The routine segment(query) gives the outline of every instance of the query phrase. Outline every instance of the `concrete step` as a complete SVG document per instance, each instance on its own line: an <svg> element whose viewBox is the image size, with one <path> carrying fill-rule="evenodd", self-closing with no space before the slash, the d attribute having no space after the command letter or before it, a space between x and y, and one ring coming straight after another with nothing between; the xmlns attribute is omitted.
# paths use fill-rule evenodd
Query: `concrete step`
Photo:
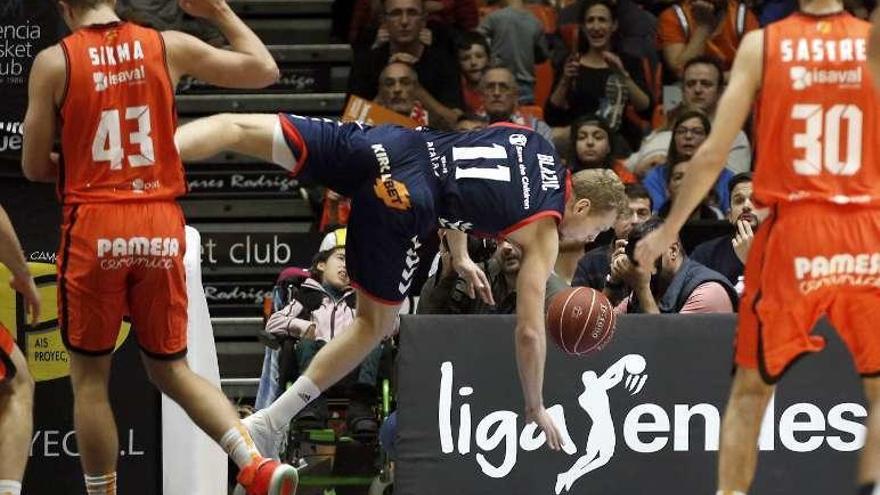
<svg viewBox="0 0 880 495"><path fill-rule="evenodd" d="M228 0L228 5L242 17L249 16L302 15L330 16L333 0Z"/></svg>
<svg viewBox="0 0 880 495"><path fill-rule="evenodd" d="M178 95L176 99L179 114L202 115L226 112L265 113L285 112L303 114L332 115L341 115L347 97L345 93L316 93L312 94L196 94Z"/></svg>
<svg viewBox="0 0 880 495"><path fill-rule="evenodd" d="M331 19L292 18L248 18L244 20L266 45L315 44L327 44L331 42Z"/></svg>

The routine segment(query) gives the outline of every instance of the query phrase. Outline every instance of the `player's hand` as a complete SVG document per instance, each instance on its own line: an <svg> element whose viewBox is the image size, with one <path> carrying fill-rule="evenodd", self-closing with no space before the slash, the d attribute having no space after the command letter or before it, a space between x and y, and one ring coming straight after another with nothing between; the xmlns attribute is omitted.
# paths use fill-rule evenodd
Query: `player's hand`
<svg viewBox="0 0 880 495"><path fill-rule="evenodd" d="M225 0L179 0L180 7L188 14L196 18L213 19L217 18L222 14L230 11L230 10Z"/></svg>
<svg viewBox="0 0 880 495"><path fill-rule="evenodd" d="M492 293L491 287L485 274L481 268L468 257L462 259L453 259L453 266L455 270L459 275L467 284L468 294L471 299L479 296L481 300L487 304L495 306L495 302Z"/></svg>
<svg viewBox="0 0 880 495"><path fill-rule="evenodd" d="M545 434L548 447L555 451L561 450L561 436L552 418L544 407L540 407L539 409L526 411L526 423L535 422L538 426Z"/></svg>
<svg viewBox="0 0 880 495"><path fill-rule="evenodd" d="M754 237L754 232L750 223L744 220L739 220L736 224L736 232L732 242L735 253L738 259L745 265Z"/></svg>
<svg viewBox="0 0 880 495"><path fill-rule="evenodd" d="M672 231L665 224L646 235L642 240L640 240L634 250L636 264L648 270L653 266L655 262L676 240L677 233Z"/></svg>
<svg viewBox="0 0 880 495"><path fill-rule="evenodd" d="M21 294L25 298L26 311L30 316L30 324L35 325L39 319L41 304L41 298L36 286L33 278L28 272L14 275L9 283L10 287Z"/></svg>

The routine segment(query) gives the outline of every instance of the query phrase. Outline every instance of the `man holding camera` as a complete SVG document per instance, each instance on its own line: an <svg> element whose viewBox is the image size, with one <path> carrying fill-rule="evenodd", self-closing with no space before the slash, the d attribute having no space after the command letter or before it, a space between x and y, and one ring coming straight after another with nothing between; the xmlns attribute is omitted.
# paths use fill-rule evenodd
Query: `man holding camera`
<svg viewBox="0 0 880 495"><path fill-rule="evenodd" d="M726 277L687 257L680 241L673 243L662 255L650 270L638 269L633 262L633 249L639 240L662 225L662 221L655 217L633 228L626 240L618 240L611 264L611 273L604 292L621 313L647 313L651 314L670 313L733 313L738 303L738 294Z"/></svg>
<svg viewBox="0 0 880 495"><path fill-rule="evenodd" d="M491 291L494 304L488 304L481 299L476 297L466 280L455 272L446 243L442 243L439 265L436 273L427 280L422 289L417 314L514 314L516 310L516 279L521 265L522 249L508 240L496 241L469 237L468 244L468 251L473 261L479 265L486 275ZM557 292L568 285L553 272L547 282L545 300L549 300Z"/></svg>

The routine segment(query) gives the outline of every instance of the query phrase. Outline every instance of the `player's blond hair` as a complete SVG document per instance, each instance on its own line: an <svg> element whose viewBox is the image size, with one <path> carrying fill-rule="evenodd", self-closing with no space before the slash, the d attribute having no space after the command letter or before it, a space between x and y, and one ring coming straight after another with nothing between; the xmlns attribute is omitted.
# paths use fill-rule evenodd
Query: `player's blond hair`
<svg viewBox="0 0 880 495"><path fill-rule="evenodd" d="M623 211L629 206L623 183L613 171L608 169L586 169L572 175L572 191L575 200L587 199L591 202L590 211L597 213L605 213L612 210L619 212Z"/></svg>

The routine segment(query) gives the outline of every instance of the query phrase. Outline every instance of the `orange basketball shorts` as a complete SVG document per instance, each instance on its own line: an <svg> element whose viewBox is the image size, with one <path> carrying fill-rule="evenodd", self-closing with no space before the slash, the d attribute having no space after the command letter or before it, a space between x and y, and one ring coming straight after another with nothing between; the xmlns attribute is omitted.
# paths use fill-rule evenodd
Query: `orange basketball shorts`
<svg viewBox="0 0 880 495"><path fill-rule="evenodd" d="M0 324L0 383L12 379L16 373L16 369L12 360L12 354L16 345L11 333L6 327Z"/></svg>
<svg viewBox="0 0 880 495"><path fill-rule="evenodd" d="M736 363L740 366L759 369L768 384L777 381L798 357L824 349L824 338L812 334L813 327L823 315L827 316L850 351L857 369L863 375L880 374L880 238L880 208L860 206L806 203L779 205L758 230L748 257L745 273L745 292L741 301L736 343Z"/></svg>
<svg viewBox="0 0 880 495"><path fill-rule="evenodd" d="M73 352L89 355L106 355L114 350L123 317L128 312L139 345L144 353L156 359L176 359L186 354L187 298L183 260L185 249L184 218L179 206L173 202L127 203L84 204L65 206L58 261L58 295L59 323L65 345Z"/></svg>

